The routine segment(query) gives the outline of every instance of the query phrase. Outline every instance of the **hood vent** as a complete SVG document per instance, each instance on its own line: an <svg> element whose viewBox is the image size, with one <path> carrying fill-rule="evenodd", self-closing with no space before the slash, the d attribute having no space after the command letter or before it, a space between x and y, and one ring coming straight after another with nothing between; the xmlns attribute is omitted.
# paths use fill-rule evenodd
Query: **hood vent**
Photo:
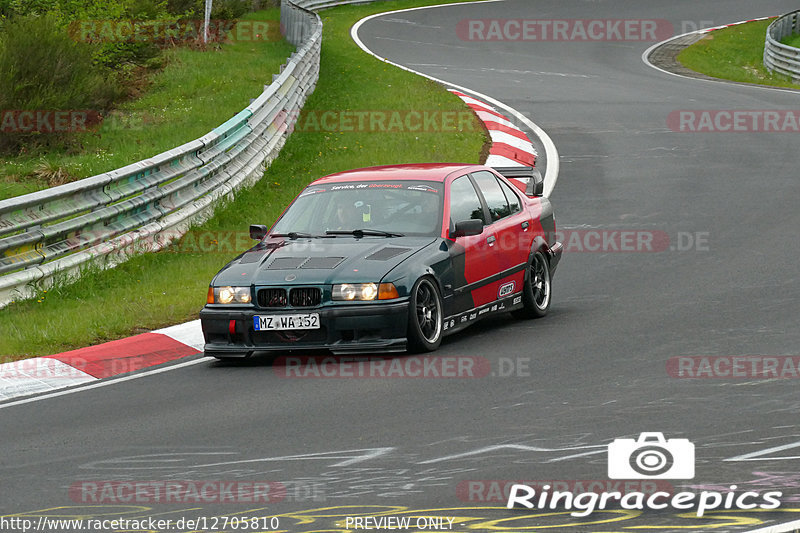
<svg viewBox="0 0 800 533"><path fill-rule="evenodd" d="M273 260L267 268L271 270L306 269L334 269L344 261L345 257L280 257Z"/></svg>
<svg viewBox="0 0 800 533"><path fill-rule="evenodd" d="M410 251L410 248L392 247L385 247L366 257L367 260L385 261L392 258L396 256Z"/></svg>
<svg viewBox="0 0 800 533"><path fill-rule="evenodd" d="M263 251L258 251L256 252L249 252L245 254L240 260L240 264L248 264L252 263L259 262L264 258L265 252Z"/></svg>
<svg viewBox="0 0 800 533"><path fill-rule="evenodd" d="M267 268L271 270L296 269L309 258L305 257L280 257L273 260Z"/></svg>
<svg viewBox="0 0 800 533"><path fill-rule="evenodd" d="M335 269L345 258L341 257L311 257L299 267L305 269Z"/></svg>

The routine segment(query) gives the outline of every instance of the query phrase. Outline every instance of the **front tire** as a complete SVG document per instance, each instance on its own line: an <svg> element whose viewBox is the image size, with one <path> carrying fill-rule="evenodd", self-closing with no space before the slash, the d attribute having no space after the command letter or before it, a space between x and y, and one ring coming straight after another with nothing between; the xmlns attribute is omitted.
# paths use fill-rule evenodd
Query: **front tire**
<svg viewBox="0 0 800 533"><path fill-rule="evenodd" d="M550 308L551 298L552 277L547 259L544 252L540 250L534 253L526 271L523 290L523 308L513 312L513 317L525 319L540 318L546 316Z"/></svg>
<svg viewBox="0 0 800 533"><path fill-rule="evenodd" d="M425 277L417 281L412 290L409 305L408 330L407 334L408 342L408 351L414 353L419 352L434 351L441 345L443 326L443 310L442 299L436 284L432 279Z"/></svg>

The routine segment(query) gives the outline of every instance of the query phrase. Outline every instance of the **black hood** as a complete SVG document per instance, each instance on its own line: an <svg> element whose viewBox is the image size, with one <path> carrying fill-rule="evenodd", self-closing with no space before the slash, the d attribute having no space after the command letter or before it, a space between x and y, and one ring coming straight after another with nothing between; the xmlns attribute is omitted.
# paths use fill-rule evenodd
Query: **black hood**
<svg viewBox="0 0 800 533"><path fill-rule="evenodd" d="M306 285L327 285L338 283L379 282L392 269L418 251L436 241L435 237L364 237L338 236L330 238L268 239L235 259L218 273L213 282L214 286L258 286L279 284Z"/></svg>

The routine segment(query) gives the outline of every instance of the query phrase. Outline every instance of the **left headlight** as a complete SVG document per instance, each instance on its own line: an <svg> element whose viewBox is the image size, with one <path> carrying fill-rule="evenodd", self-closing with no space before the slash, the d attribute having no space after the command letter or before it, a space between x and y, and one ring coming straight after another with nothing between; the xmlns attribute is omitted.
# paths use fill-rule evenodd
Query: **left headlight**
<svg viewBox="0 0 800 533"><path fill-rule="evenodd" d="M339 284L333 285L332 292L332 299L335 301L370 301L378 299L391 299L399 297L397 290L392 283L381 283L380 285L375 283L353 283L351 284Z"/></svg>
<svg viewBox="0 0 800 533"><path fill-rule="evenodd" d="M251 303L252 299L250 287L240 287L225 286L221 287L209 287L207 298L207 303L212 304L229 304L236 303L247 304Z"/></svg>

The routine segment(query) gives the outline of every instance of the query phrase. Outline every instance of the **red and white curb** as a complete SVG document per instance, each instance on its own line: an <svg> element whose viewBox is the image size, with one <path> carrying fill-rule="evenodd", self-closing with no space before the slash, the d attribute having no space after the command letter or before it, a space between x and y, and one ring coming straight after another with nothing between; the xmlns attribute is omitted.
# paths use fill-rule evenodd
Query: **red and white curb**
<svg viewBox="0 0 800 533"><path fill-rule="evenodd" d="M53 355L0 364L0 401L17 397L54 391L148 368L202 352L204 342L199 320L102 344Z"/></svg>
<svg viewBox="0 0 800 533"><path fill-rule="evenodd" d="M773 18L778 18L775 16L765 16L767 17L762 17L731 23L723 25L696 30L697 33L707 33L721 29L727 28L753 22L765 20Z"/></svg>
<svg viewBox="0 0 800 533"><path fill-rule="evenodd" d="M523 131L516 126L504 115L488 104L457 90L448 89L454 94L460 98L466 105L472 109L488 130L492 143L486 163L487 166L501 167L512 166L534 166L538 155L529 138Z"/></svg>

